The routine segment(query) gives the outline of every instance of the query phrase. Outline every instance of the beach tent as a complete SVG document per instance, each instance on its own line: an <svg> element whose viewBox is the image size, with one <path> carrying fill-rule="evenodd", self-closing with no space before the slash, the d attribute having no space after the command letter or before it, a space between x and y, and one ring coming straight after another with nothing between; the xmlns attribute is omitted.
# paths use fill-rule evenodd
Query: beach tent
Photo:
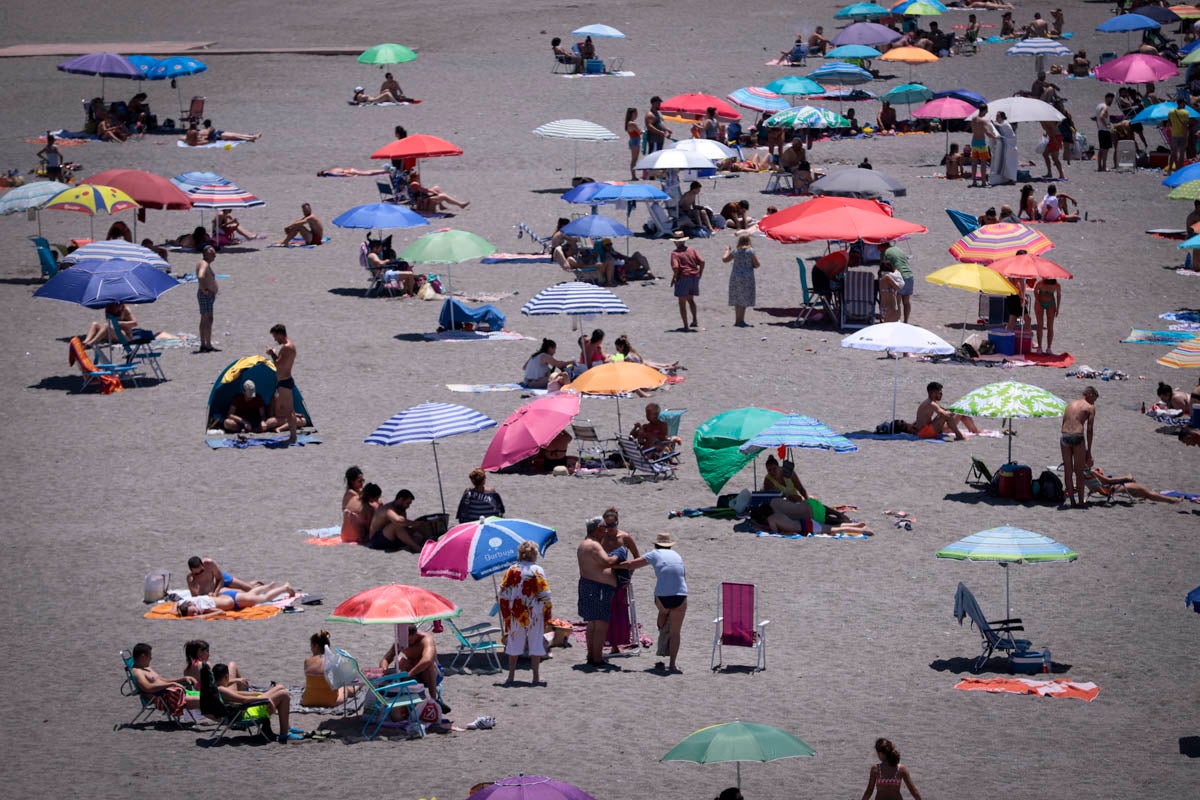
<svg viewBox="0 0 1200 800"><path fill-rule="evenodd" d="M273 362L262 356L247 356L234 361L224 368L214 383L209 395L207 424L208 428L219 428L233 399L242 391L242 385L246 379L254 382L257 394L264 400L268 407L277 387L276 369ZM293 388L293 404L295 412L301 414L313 425L313 418L305 406L299 387Z"/></svg>

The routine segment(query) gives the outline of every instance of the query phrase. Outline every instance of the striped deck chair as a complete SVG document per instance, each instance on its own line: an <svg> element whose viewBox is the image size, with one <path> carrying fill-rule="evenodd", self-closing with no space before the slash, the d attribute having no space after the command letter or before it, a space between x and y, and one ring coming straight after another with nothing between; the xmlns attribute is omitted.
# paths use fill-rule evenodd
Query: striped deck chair
<svg viewBox="0 0 1200 800"><path fill-rule="evenodd" d="M863 268L851 268L843 272L843 285L839 329L843 331L850 329L859 329L874 324L878 318L876 286L876 276L874 270Z"/></svg>

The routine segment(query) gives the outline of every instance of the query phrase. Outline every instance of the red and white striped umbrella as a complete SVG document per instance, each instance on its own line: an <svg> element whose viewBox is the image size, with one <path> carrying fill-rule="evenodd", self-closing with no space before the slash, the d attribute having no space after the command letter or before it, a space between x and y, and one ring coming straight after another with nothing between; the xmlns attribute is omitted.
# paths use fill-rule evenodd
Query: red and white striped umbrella
<svg viewBox="0 0 1200 800"><path fill-rule="evenodd" d="M186 193L191 200L193 208L211 208L215 209L256 207L265 205L264 201L232 184L207 184L201 186L189 188Z"/></svg>
<svg viewBox="0 0 1200 800"><path fill-rule="evenodd" d="M1021 249L1032 255L1038 255L1054 248L1054 244L1042 233L1026 225L1015 223L998 223L982 226L963 237L952 245L949 249L950 254L958 260L966 262L989 264L1000 259L1015 256Z"/></svg>

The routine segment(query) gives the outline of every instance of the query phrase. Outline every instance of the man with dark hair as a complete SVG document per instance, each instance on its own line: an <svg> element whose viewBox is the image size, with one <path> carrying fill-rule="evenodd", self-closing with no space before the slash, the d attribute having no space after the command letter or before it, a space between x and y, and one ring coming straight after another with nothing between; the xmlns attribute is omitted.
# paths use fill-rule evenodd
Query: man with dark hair
<svg viewBox="0 0 1200 800"><path fill-rule="evenodd" d="M415 498L412 492L406 489L400 489L392 502L381 506L374 513L369 528L368 547L391 552L395 552L402 549L415 553L419 553L423 544L417 525L407 518L407 511Z"/></svg>
<svg viewBox="0 0 1200 800"><path fill-rule="evenodd" d="M1066 496L1069 500L1071 508L1085 507L1085 473L1093 466L1092 449L1096 411L1095 404L1099 396L1098 390L1089 385L1083 390L1081 398L1069 402L1064 410L1060 436L1060 449L1063 461L1063 470Z"/></svg>
<svg viewBox="0 0 1200 800"><path fill-rule="evenodd" d="M138 691L148 697L152 697L156 707L173 717L179 717L186 710L199 708L199 697L186 695L187 689L198 687L197 681L185 676L174 678L163 678L150 666L152 655L152 647L145 643L137 643L132 650L133 665L130 670Z"/></svg>
<svg viewBox="0 0 1200 800"><path fill-rule="evenodd" d="M914 427L919 437L932 439L939 438L948 430L954 434L956 440L962 440L966 437L957 429L960 422L972 433L977 435L979 431L971 417L948 411L940 405L943 394L943 386L937 382L930 382L927 386L927 399L918 406Z"/></svg>
<svg viewBox="0 0 1200 800"><path fill-rule="evenodd" d="M247 591L264 584L262 581L246 581L235 577L228 573L223 572L213 559L196 556L191 556L187 563L188 567L187 586L190 593L197 596L204 595L215 595L222 589L232 589L242 591Z"/></svg>
<svg viewBox="0 0 1200 800"><path fill-rule="evenodd" d="M663 118L660 108L662 98L656 95L650 99L650 108L644 118L644 126L646 134L646 153L662 150L666 139L673 139L670 130L663 124Z"/></svg>
<svg viewBox="0 0 1200 800"><path fill-rule="evenodd" d="M1106 161L1109 151L1113 149L1112 123L1110 117L1110 109L1115 99L1115 95L1110 92L1105 94L1104 99L1097 107L1095 116L1098 132L1098 151L1097 160L1099 172L1107 171ZM1114 150L1113 159L1113 168L1117 167L1116 154Z"/></svg>
<svg viewBox="0 0 1200 800"><path fill-rule="evenodd" d="M289 339L284 324L276 324L269 330L279 348L267 348L267 354L275 363L277 382L277 390L276 395L279 402L278 417L287 421L289 434L286 444L294 444L297 440L297 425L293 394L295 387L292 371L296 356L296 347Z"/></svg>

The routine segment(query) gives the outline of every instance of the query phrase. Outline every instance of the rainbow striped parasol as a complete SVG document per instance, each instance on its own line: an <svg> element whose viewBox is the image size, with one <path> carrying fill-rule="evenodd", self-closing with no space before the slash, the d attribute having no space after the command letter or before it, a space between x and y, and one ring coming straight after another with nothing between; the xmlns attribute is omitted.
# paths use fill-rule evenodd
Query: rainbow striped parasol
<svg viewBox="0 0 1200 800"><path fill-rule="evenodd" d="M1026 225L1017 223L998 223L983 226L961 238L949 248L949 254L959 261L988 264L999 259L1015 256L1021 249L1032 255L1038 255L1054 248L1054 244L1042 233Z"/></svg>

